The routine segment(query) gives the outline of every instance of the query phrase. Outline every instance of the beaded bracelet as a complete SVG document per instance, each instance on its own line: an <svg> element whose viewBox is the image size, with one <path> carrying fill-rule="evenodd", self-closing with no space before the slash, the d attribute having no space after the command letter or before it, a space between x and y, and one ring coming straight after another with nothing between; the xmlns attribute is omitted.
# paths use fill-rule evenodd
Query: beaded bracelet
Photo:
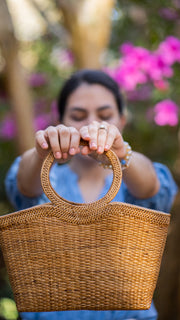
<svg viewBox="0 0 180 320"><path fill-rule="evenodd" d="M123 170L129 167L130 162L132 154L132 150L131 147L128 142L124 142L126 149L126 156L122 159L120 161L121 165L121 169ZM112 169L112 165L102 164L104 163L100 162L99 165L103 167L105 169Z"/></svg>
<svg viewBox="0 0 180 320"><path fill-rule="evenodd" d="M128 142L124 142L126 149L126 156L124 157L125 158L120 160L121 166L121 168L122 170L127 168L129 167L132 154L132 150L131 147Z"/></svg>

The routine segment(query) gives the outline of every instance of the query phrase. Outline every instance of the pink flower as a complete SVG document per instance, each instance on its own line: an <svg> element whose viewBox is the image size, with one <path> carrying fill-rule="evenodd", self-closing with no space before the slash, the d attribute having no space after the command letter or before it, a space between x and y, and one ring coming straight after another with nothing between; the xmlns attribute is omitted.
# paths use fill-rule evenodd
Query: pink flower
<svg viewBox="0 0 180 320"><path fill-rule="evenodd" d="M166 64L171 65L175 63L176 62L180 62L180 40L177 38L173 36L169 36L161 43L157 51L157 52L161 57Z"/></svg>
<svg viewBox="0 0 180 320"><path fill-rule="evenodd" d="M118 66L112 69L106 70L109 75L118 83L120 87L126 91L134 91L138 86L149 82L153 82L156 87L160 90L168 90L169 85L165 78L171 78L173 74L172 64L176 62L180 62L180 40L172 36L169 36L161 43L157 51L151 52L145 48L141 47L136 47L128 42L121 45L120 50L122 54L122 58L120 58Z"/></svg>
<svg viewBox="0 0 180 320"><path fill-rule="evenodd" d="M126 44L121 46L121 51L122 51L124 55L123 59L126 63L126 61L132 65L133 64L135 64L137 68L141 69L143 71L146 66L147 60L149 59L150 53L146 48L140 47L133 47L132 44Z"/></svg>
<svg viewBox="0 0 180 320"><path fill-rule="evenodd" d="M163 79L155 81L154 80L154 85L158 90L163 91L167 91L169 88L169 82L165 80L161 80Z"/></svg>
<svg viewBox="0 0 180 320"><path fill-rule="evenodd" d="M10 140L14 138L15 137L17 132L15 122L12 117L8 115L2 122L0 128L0 137L1 137L6 140Z"/></svg>
<svg viewBox="0 0 180 320"><path fill-rule="evenodd" d="M130 42L126 42L121 45L119 50L121 51L119 52L123 54L121 55L125 55L125 56L132 53L132 52L134 48L133 44Z"/></svg>
<svg viewBox="0 0 180 320"><path fill-rule="evenodd" d="M156 53L154 53L149 56L149 58L146 64L145 69L150 79L154 80L152 81L157 81L162 80L163 77L167 77L168 78L172 77L173 73L173 71L171 67L166 63L165 62L162 56Z"/></svg>
<svg viewBox="0 0 180 320"><path fill-rule="evenodd" d="M143 71L140 69L138 67L134 62L127 59L123 61L123 63L115 70L114 77L115 81L119 84L121 88L127 91L130 91L135 89L138 84L142 84L146 83L147 79L147 78Z"/></svg>
<svg viewBox="0 0 180 320"><path fill-rule="evenodd" d="M35 88L38 87L44 86L48 82L47 77L45 74L41 73L32 73L29 78L29 82L30 86Z"/></svg>
<svg viewBox="0 0 180 320"><path fill-rule="evenodd" d="M51 119L50 115L46 114L43 114L36 116L34 120L34 125L35 131L39 130L43 130L44 129L51 124Z"/></svg>
<svg viewBox="0 0 180 320"><path fill-rule="evenodd" d="M168 125L172 126L176 126L178 123L178 118L179 108L172 100L168 99L166 99L156 104L154 108L155 115L154 118L155 123L160 126Z"/></svg>

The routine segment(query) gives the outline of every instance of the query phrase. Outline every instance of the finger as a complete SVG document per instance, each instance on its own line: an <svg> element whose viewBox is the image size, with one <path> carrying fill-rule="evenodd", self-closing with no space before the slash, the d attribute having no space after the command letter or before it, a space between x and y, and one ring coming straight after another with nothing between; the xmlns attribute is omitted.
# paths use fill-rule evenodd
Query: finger
<svg viewBox="0 0 180 320"><path fill-rule="evenodd" d="M87 155L91 153L91 151L89 147L87 146L83 146L81 150L81 154L83 155Z"/></svg>
<svg viewBox="0 0 180 320"><path fill-rule="evenodd" d="M111 126L110 124L108 131L108 134L107 135L104 149L105 151L109 150L112 146L119 132L117 128L115 126Z"/></svg>
<svg viewBox="0 0 180 320"><path fill-rule="evenodd" d="M108 125L105 123L103 123L99 126L98 131L98 136L97 149L97 153L102 154L104 151L106 141L108 133Z"/></svg>
<svg viewBox="0 0 180 320"><path fill-rule="evenodd" d="M120 134L118 135L117 135L114 141L113 148L117 151L115 151L118 156L120 159L125 157L127 153L127 150L126 145L121 134Z"/></svg>
<svg viewBox="0 0 180 320"><path fill-rule="evenodd" d="M111 148L115 151L119 158L123 157L126 152L126 150L123 138L121 134L117 128L113 125L110 125L109 129L105 146L105 151L107 151Z"/></svg>
<svg viewBox="0 0 180 320"><path fill-rule="evenodd" d="M49 143L55 158L59 159L63 156L62 155L59 142L59 138L58 131L56 127L51 126L49 127L45 130L45 131L49 141Z"/></svg>
<svg viewBox="0 0 180 320"><path fill-rule="evenodd" d="M82 138L82 139L87 140L91 139L90 138L88 127L89 126L83 126L82 129L81 127L79 131Z"/></svg>
<svg viewBox="0 0 180 320"><path fill-rule="evenodd" d="M91 123L88 127L88 131L90 136L89 142L89 146L91 150L97 150L97 141L98 131L99 123L95 121L93 121L92 124Z"/></svg>
<svg viewBox="0 0 180 320"><path fill-rule="evenodd" d="M69 127L70 135L70 140L69 153L70 155L74 155L80 151L79 147L80 139L80 133L73 127Z"/></svg>
<svg viewBox="0 0 180 320"><path fill-rule="evenodd" d="M70 132L69 128L63 125L59 125L61 126L58 126L59 137L60 147L63 159L66 159L68 156L68 154L70 146Z"/></svg>
<svg viewBox="0 0 180 320"><path fill-rule="evenodd" d="M40 130L36 132L35 136L36 144L37 144L43 149L48 149L48 143L45 136L45 132L42 130Z"/></svg>

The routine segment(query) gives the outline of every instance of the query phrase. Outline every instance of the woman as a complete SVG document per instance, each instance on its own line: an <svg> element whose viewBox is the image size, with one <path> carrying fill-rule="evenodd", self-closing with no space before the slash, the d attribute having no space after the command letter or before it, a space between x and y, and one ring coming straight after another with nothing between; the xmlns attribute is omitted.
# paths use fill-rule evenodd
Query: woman
<svg viewBox="0 0 180 320"><path fill-rule="evenodd" d="M105 73L95 70L83 70L76 73L65 83L58 100L60 120L59 124L47 128L36 133L35 144L34 148L24 153L21 157L17 158L10 169L6 178L6 189L10 200L17 210L43 203L48 201L42 190L40 180L40 171L42 162L51 149L57 162L53 167L50 173L51 183L56 191L68 200L76 202L91 202L101 197L109 189L112 178L110 170L99 167L98 162L92 158L100 158L104 151L111 149L116 153L120 160L123 168L123 181L119 191L114 200L126 202L166 212L170 210L177 188L168 169L163 164L153 163L145 156L135 151L131 152L130 147L124 142L122 134L126 121L122 100L117 84ZM157 319L157 313L152 303L150 310L140 311L71 311L46 313L22 313L22 319L88 319L146 319L153 320ZM88 146L78 147L81 138L88 142ZM94 157L87 157L88 153ZM58 163L63 164L59 167Z"/></svg>

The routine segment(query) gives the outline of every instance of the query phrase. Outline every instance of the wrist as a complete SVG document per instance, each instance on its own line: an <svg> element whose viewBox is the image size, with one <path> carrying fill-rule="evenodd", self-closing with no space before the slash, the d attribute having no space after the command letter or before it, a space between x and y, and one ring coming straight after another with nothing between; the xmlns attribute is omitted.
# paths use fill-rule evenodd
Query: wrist
<svg viewBox="0 0 180 320"><path fill-rule="evenodd" d="M33 150L33 154L34 158L37 163L42 164L45 158L45 156L42 152L42 155L35 147Z"/></svg>
<svg viewBox="0 0 180 320"><path fill-rule="evenodd" d="M128 142L124 142L125 152L125 153L124 157L120 158L119 159L119 160L121 164L121 169L123 170L129 167L131 159L132 154L132 150L131 147ZM100 167L101 166L105 169L112 169L112 165L107 164L100 162L99 163Z"/></svg>
<svg viewBox="0 0 180 320"><path fill-rule="evenodd" d="M131 147L128 142L124 142L126 153L125 151L125 155L124 157L120 159L121 167L122 171L123 170L129 167L132 155L132 151Z"/></svg>

